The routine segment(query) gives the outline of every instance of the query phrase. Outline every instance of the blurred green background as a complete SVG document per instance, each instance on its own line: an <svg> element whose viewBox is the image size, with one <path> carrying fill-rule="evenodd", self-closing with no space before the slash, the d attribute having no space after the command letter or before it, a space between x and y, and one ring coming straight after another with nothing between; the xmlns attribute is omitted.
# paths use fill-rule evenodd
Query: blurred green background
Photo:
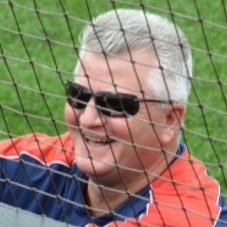
<svg viewBox="0 0 227 227"><path fill-rule="evenodd" d="M64 132L68 129L64 123L63 111L65 102L63 82L71 78L77 57L78 37L82 28L90 18L113 8L139 8L143 7L148 11L157 13L170 19L182 28L188 38L192 48L194 66L192 86L192 93L190 97L183 138L191 153L205 162L211 175L215 176L222 185L222 191L225 195L227 191L227 97L227 69L226 65L227 59L227 12L227 2L223 0L189 0L185 1L179 0L142 0L111 0L47 0L43 1L27 0L14 0L10 1L0 0L0 135L0 139L8 139L9 135L16 136L35 131L46 133L52 135Z"/></svg>

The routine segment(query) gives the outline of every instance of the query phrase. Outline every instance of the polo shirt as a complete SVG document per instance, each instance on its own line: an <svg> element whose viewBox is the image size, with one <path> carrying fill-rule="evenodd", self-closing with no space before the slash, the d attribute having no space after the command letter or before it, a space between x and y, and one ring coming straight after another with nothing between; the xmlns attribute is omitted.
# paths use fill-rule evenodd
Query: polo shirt
<svg viewBox="0 0 227 227"><path fill-rule="evenodd" d="M217 181L208 175L205 167L202 162L191 156L184 145L179 145L176 157L165 171L158 177L135 195L130 195L127 201L118 206L117 208L100 217L94 217L89 214L84 196L86 188L87 176L76 166L76 159L70 137L68 133L54 137L50 137L46 135L37 133L27 135L10 140L0 142L0 202L2 202L37 214L41 214L54 219L74 225L81 226L134 226L138 225L165 226L212 226L221 224L219 221L219 215L223 216L225 205L220 203L220 187Z"/></svg>

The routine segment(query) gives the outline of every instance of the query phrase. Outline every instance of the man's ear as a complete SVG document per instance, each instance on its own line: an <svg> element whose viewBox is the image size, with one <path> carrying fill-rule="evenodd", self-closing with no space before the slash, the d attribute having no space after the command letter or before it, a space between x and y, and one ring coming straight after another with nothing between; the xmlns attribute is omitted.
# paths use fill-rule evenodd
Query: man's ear
<svg viewBox="0 0 227 227"><path fill-rule="evenodd" d="M179 104L173 103L168 107L164 107L165 109L165 125L162 137L162 142L165 144L170 143L170 141L174 140L174 136L177 139L179 131L182 125L184 119L185 111L185 107L183 104Z"/></svg>

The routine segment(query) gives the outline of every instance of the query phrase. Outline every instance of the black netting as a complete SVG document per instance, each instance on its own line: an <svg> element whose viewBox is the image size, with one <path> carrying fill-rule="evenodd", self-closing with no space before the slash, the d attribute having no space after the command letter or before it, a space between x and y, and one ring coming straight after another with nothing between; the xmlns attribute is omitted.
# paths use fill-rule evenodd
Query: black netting
<svg viewBox="0 0 227 227"><path fill-rule="evenodd" d="M166 104L175 112L174 101L165 75L175 68L165 69L162 64L163 58L159 54L158 42L171 46L177 46L186 72L179 72L178 77L186 77L191 86L191 92L187 105L187 114L181 129L181 140L186 146L189 152L186 162L191 165L191 171L207 208L207 218L213 222L212 208L210 207L209 194L214 192L205 190L202 179L199 175L194 155L205 164L210 175L217 179L221 186L221 195L227 198L227 172L226 137L227 109L226 52L227 12L225 0L188 1L122 0L84 0L70 1L66 0L48 1L13 0L11 1L1 0L0 5L0 137L2 141L8 140L7 160L12 158L12 166L18 165L17 173L8 175L5 160L5 154L0 154L0 179L0 184L9 190L11 205L27 209L18 198L18 188L22 188L32 199L37 214L46 215L49 206L44 203L55 204L59 213L59 220L73 225L69 212L72 207L83 207L90 223L94 222L93 211L99 214L108 213L114 221L125 219L128 216L113 209L108 199L108 192L115 193L117 198L122 197L124 201L129 201L132 210L131 215L137 217L133 222L139 225L140 221L136 214L139 207L135 207L135 198L142 200L146 203L151 199L163 226L167 225L163 207L184 211L183 216L189 226L193 226L191 214L202 215L192 210L188 211L187 204L182 194L182 188L190 188L194 190L194 185L188 185L183 182L175 181L175 173L171 167L170 155L175 156L170 151L165 149L159 136L159 129L165 126L157 124L152 117L151 105L161 105L152 98L145 88L139 72L141 67L149 67L159 72L166 92L166 99L161 101L164 109ZM67 81L73 81L74 73L86 84L88 96L81 101L84 107L94 97L100 95L94 88L97 83L115 93L115 97L105 93L90 106L96 109L103 129L97 131L95 126L85 130L79 123L77 111L72 104L71 116L76 124L64 123L64 109L67 98L65 92ZM90 202L81 187L88 182L88 178L75 172L75 162L71 159L75 146L70 147L64 133L68 131L69 126L80 133L93 171L96 184L90 183L94 189L100 191L105 202L105 207L89 207ZM144 16L144 23L147 27L146 38L150 40L150 48L156 59L156 65L139 62L134 58L134 51L129 41L131 35L144 38L142 34L137 34L127 30L119 14L118 8L140 9ZM140 153L141 147L148 152L153 148L138 143L130 120L133 116L139 125L149 125L162 154L162 158L167 165L168 180L162 174L148 170ZM158 197L151 189L149 198L130 190L125 172L133 172L145 179L146 185L150 185L150 179L159 178L164 182L170 180L175 195L178 201L178 206L168 201L160 202ZM100 27L91 20L100 14L114 9L118 28L109 27L113 35L119 31L125 44L126 59L121 54L108 52L99 31ZM167 18L173 23L176 36L176 44L154 37L147 16L148 11ZM124 61L131 66L137 88L129 87L125 84L120 84L112 70L113 59ZM100 54L105 63L106 81L92 75L83 60L85 54L95 55ZM96 169L96 162L112 167L119 177L120 188L111 188L103 183ZM119 163L113 140L129 146L137 160L138 169ZM93 156L89 149L88 139L95 143L105 140L112 158L110 163ZM111 133L105 118L115 118L116 122L119 115L128 134L127 140ZM60 192L59 180L69 182L76 187L79 194L83 195L81 201L71 200ZM98 45L96 49L81 45L81 34L86 24L89 24ZM184 32L191 46L193 61L193 77L191 78L184 45L177 26ZM143 105L146 118L136 116L138 108L116 94L123 92L139 96L136 105ZM31 173L32 168L45 176L48 182L48 189L37 186ZM29 152L19 144L33 144L31 150L39 161L30 161L21 157ZM63 155L56 162L50 158L48 152L51 148ZM63 171L51 167L53 163L62 164ZM80 63L80 73L74 69L76 62ZM48 140L41 136L45 134L54 139ZM25 134L30 136L21 137L20 143L16 138ZM175 116L180 125L180 121L176 111ZM80 92L73 97L82 97ZM136 108L130 112L125 108ZM8 155L9 148L14 151ZM113 109L117 102L118 108ZM0 193L4 188L0 186ZM22 182L20 176L24 176Z"/></svg>

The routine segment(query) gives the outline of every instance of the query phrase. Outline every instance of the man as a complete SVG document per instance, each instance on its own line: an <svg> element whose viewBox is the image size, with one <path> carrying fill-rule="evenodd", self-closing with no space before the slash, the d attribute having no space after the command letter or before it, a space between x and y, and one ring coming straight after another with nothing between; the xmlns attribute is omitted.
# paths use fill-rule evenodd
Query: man
<svg viewBox="0 0 227 227"><path fill-rule="evenodd" d="M192 68L190 47L182 32L172 24L159 16L141 11L121 9L105 13L92 21L84 30L74 81L68 81L66 85L67 101L65 109L65 119L69 127L69 133L52 138L40 134L30 135L1 143L0 200L5 203L62 221L80 226L90 225L107 226L211 226L216 225L222 208L217 202L219 198L219 185L215 180L207 175L204 165L189 154L184 144L179 142L192 75Z"/></svg>

